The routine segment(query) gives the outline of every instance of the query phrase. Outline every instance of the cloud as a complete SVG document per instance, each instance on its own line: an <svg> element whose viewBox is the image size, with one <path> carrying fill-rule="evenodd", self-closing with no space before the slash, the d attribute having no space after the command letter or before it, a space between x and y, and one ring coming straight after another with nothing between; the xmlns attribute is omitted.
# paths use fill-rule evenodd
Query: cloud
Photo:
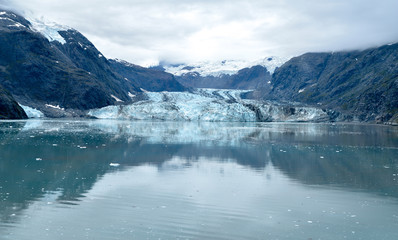
<svg viewBox="0 0 398 240"><path fill-rule="evenodd" d="M173 62L190 62L204 60L243 59L253 60L271 55L287 56L298 55L308 51L331 51L360 49L398 41L397 16L398 0L286 0L282 1L266 0L241 1L237 0L192 0L188 1L166 0L113 0L111 4L107 1L82 0L22 0L6 1L2 0L0 5L6 5L25 10L25 14L41 16L72 27L82 32L108 57L125 59L135 63L144 65L162 60Z"/></svg>

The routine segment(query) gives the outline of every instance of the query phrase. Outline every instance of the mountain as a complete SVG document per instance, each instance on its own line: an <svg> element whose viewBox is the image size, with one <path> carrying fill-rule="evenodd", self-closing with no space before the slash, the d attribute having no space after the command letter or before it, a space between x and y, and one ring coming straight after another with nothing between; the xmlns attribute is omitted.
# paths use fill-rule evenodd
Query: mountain
<svg viewBox="0 0 398 240"><path fill-rule="evenodd" d="M176 76L177 81L181 83L186 86L194 88L204 88L227 89L240 89L245 90L261 88L265 88L268 84L271 79L271 75L267 69L268 68L259 65L248 68L245 68L232 75L224 74L217 76L210 75L206 76L203 76L196 72L191 73L185 73L180 76Z"/></svg>
<svg viewBox="0 0 398 240"><path fill-rule="evenodd" d="M164 63L156 67L159 69L164 69L164 71L174 74L179 82L186 86L194 88L205 88L228 89L256 89L262 87L267 87L268 83L271 79L271 75L274 70L288 60L285 58L271 57L251 62L247 61L231 60L227 60L215 62L202 62L186 65L188 64L179 64L175 65Z"/></svg>
<svg viewBox="0 0 398 240"><path fill-rule="evenodd" d="M98 72L90 73L91 68L83 68L67 54L67 50L77 49L70 38L65 39L61 35L77 33L76 31L61 29L57 31L46 29L48 34L42 34L27 20L11 12L1 11L0 16L0 84L9 91L19 103L39 109L48 116L53 117L79 115L82 110L105 106L117 103L112 94L123 100L128 100L127 92L121 87L117 87L116 79L106 75L102 79L97 76ZM92 60L93 56L88 53L81 57L81 62L96 62L95 68L105 68L106 62ZM59 32L59 40L54 40L48 35L54 34ZM60 109L71 109L67 114ZM65 40L59 42L60 37ZM51 106L58 106L57 108Z"/></svg>
<svg viewBox="0 0 398 240"><path fill-rule="evenodd" d="M0 86L0 119L24 119L28 118L24 111L18 104L11 95L5 89Z"/></svg>
<svg viewBox="0 0 398 240"><path fill-rule="evenodd" d="M36 20L28 20L12 12L0 10L0 84L4 89L0 88L0 115L4 118L22 118L27 117L16 102L32 115L52 117L85 117L90 110L116 105L109 108L113 111L124 109L121 105L129 105L125 108L151 107L156 111L155 103L146 104L151 101L164 106L161 114L180 114L179 103L172 102L174 95L153 95L145 92L180 92L187 91L196 97L190 97L193 105L207 95L206 102L197 109L192 109L200 119L210 111L220 111L242 109L244 118L248 114L259 122L285 118L272 118L273 109L278 109L278 117L282 113L294 116L301 113L301 108L311 107L317 111L322 110L322 119L337 120L398 123L398 43L361 51L322 53L308 53L289 60L273 57L252 62L242 61L223 61L176 65L164 63L152 68L145 68L120 60L108 60L89 40L76 30L55 24ZM255 91L241 91L242 97L260 100L255 103L238 98L218 99L220 93L196 92L193 88L250 89ZM183 101L187 95L182 95L176 99ZM148 116L148 109L140 109L144 113ZM162 102L157 102L157 97L162 97ZM212 112L213 116L218 118L218 114ZM213 109L215 102L218 106Z"/></svg>
<svg viewBox="0 0 398 240"><path fill-rule="evenodd" d="M111 67L118 73L127 81L131 81L133 85L137 87L146 91L158 92L163 91L175 91L179 92L189 90L175 79L174 75L165 72L161 70L145 68L137 65L132 64L126 61L116 59L114 60L109 60Z"/></svg>
<svg viewBox="0 0 398 240"><path fill-rule="evenodd" d="M391 44L376 48L360 51L325 53L308 53L291 59L273 73L270 87L261 89L254 93L255 97L265 100L300 102L324 108L337 110L346 115L347 120L386 122L397 122L398 118L398 44Z"/></svg>
<svg viewBox="0 0 398 240"><path fill-rule="evenodd" d="M18 103L41 111L48 117L66 117L85 116L85 112L90 109L104 107L110 105L125 104L133 102L140 94L143 87L156 91L171 90L181 91L185 89L169 74L156 72L150 69L136 67L124 68L105 58L91 42L79 32L73 29L55 24L34 20L28 20L14 13L7 11L0 11L0 84L9 91Z"/></svg>
<svg viewBox="0 0 398 240"><path fill-rule="evenodd" d="M270 85L271 78L272 78L270 73L267 69L266 67L258 65L249 68L245 68L241 70L237 73L231 76L230 83L231 88L236 89L252 89L265 88Z"/></svg>

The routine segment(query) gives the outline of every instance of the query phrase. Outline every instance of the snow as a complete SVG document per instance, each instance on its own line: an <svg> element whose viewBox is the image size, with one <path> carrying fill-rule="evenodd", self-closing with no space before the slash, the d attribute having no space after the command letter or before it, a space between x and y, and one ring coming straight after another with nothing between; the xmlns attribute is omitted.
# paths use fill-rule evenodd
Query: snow
<svg viewBox="0 0 398 240"><path fill-rule="evenodd" d="M165 71L177 76L189 73L196 73L196 72L202 76L213 76L218 77L222 75L231 75L235 74L242 69L259 65L266 67L268 71L272 74L278 66L279 67L289 60L289 58L275 57L270 57L254 61L234 60L229 60L214 62L206 61L208 62L201 62L189 64L183 64L175 66L176 65L163 66L165 69Z"/></svg>
<svg viewBox="0 0 398 240"><path fill-rule="evenodd" d="M186 92L144 92L148 99L128 105L116 106L110 106L98 109L94 109L89 111L88 115L101 119L117 119L140 120L182 121L197 121L220 122L245 122L268 121L314 121L327 118L327 114L321 109L309 107L295 107L278 105L266 102L260 102L253 100L245 100L240 98L240 95L250 91L246 90L232 90L200 89L192 93Z"/></svg>
<svg viewBox="0 0 398 240"><path fill-rule="evenodd" d="M137 96L135 95L130 92L128 92L128 96L131 98L133 98Z"/></svg>
<svg viewBox="0 0 398 240"><path fill-rule="evenodd" d="M8 25L8 27L26 28L25 26L19 23L14 23L16 24Z"/></svg>
<svg viewBox="0 0 398 240"><path fill-rule="evenodd" d="M59 34L59 31L66 31L70 29L69 27L63 26L56 23L47 21L43 19L40 20L36 19L28 19L31 23L31 30L40 33L45 37L51 42L56 41L60 42L61 44L65 44L66 42L64 38Z"/></svg>
<svg viewBox="0 0 398 240"><path fill-rule="evenodd" d="M54 106L56 105L46 104L44 105L47 107L48 107L61 110L65 110L66 109L62 108L58 105Z"/></svg>
<svg viewBox="0 0 398 240"><path fill-rule="evenodd" d="M44 116L44 114L40 111L34 108L32 108L28 106L26 106L19 104L23 109L24 110L28 117L29 118L43 118Z"/></svg>
<svg viewBox="0 0 398 240"><path fill-rule="evenodd" d="M114 60L117 62L129 67L134 67L135 65L131 63L121 59L115 58Z"/></svg>
<svg viewBox="0 0 398 240"><path fill-rule="evenodd" d="M110 96L116 101L119 102L124 102L122 100L113 95Z"/></svg>
<svg viewBox="0 0 398 240"><path fill-rule="evenodd" d="M26 28L27 27L22 24L8 17L0 17L0 20L5 20L10 22L13 24L9 24L8 27ZM4 14L0 14L0 16L7 14L8 13L2 12Z"/></svg>

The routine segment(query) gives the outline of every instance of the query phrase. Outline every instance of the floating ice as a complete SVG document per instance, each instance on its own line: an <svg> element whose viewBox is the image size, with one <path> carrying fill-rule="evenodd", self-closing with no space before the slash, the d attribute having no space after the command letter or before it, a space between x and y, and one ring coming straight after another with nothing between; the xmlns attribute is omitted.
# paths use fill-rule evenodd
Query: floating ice
<svg viewBox="0 0 398 240"><path fill-rule="evenodd" d="M109 165L112 167L118 167L121 165L118 163L110 163Z"/></svg>

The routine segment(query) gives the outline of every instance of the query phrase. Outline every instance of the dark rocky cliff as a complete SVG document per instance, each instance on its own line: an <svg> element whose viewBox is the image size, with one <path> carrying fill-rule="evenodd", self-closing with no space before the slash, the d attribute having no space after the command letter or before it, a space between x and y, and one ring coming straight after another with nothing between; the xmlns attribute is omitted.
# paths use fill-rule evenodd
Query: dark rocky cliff
<svg viewBox="0 0 398 240"><path fill-rule="evenodd" d="M11 95L5 89L0 86L0 119L26 119L27 117L26 113L24 111L18 104Z"/></svg>

